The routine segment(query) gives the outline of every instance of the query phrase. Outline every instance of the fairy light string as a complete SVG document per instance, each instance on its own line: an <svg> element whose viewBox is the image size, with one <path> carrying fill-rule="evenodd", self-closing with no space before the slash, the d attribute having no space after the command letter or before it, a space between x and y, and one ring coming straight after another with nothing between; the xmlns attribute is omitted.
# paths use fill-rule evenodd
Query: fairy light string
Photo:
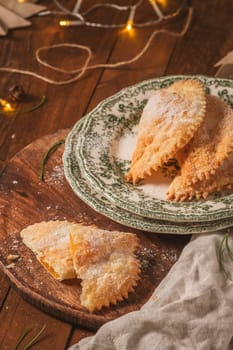
<svg viewBox="0 0 233 350"><path fill-rule="evenodd" d="M80 12L81 8L82 1L78 0L72 11L67 9L57 0L53 0L54 4L61 10L61 12L51 11L46 10L38 14L41 16L51 14L57 14L62 15L66 14L72 17L79 17L79 19L73 20L62 19L59 23L62 26L90 26L92 27L109 29L116 28L127 28L129 20L125 23L117 24L106 24L88 21L85 17L92 12L100 8L111 8L120 11L128 11L130 16L133 8L133 12L136 13L136 11L140 6L143 2L143 0L138 0L135 5L125 6L120 5L111 3L103 3L95 4L83 12ZM160 8L159 3L163 1L153 0L148 0L155 13L157 18L154 20L139 23L135 22L131 23L135 28L146 27L154 25L160 23L163 19L167 20L176 16L180 13L187 4L187 0L182 0L181 5L175 11L170 14L164 15Z"/></svg>
<svg viewBox="0 0 233 350"><path fill-rule="evenodd" d="M141 51L136 55L129 60L121 61L114 63L102 63L93 65L89 65L90 62L93 56L92 51L88 46L72 43L65 43L55 44L48 46L44 46L37 49L35 53L35 57L37 62L43 66L48 68L52 71L73 75L72 77L67 79L61 80L57 80L51 79L45 76L41 75L29 70L20 69L11 67L0 67L0 72L6 72L15 73L23 75L31 76L47 83L54 85L66 85L80 80L83 75L89 70L97 69L101 68L112 69L117 68L134 63L140 59L145 53L149 48L152 42L156 35L160 33L165 33L177 38L183 37L187 31L190 25L192 19L193 13L193 8L189 6L183 29L179 32L170 31L167 29L157 29L152 32ZM41 58L41 53L44 51L50 51L59 48L65 48L70 47L80 49L86 52L87 57L82 67L77 69L69 70L57 67L49 63ZM127 23L127 25L130 24L134 17L137 6L142 2L140 0L135 6L131 6ZM58 2L57 0L53 1ZM130 27L127 28L130 30ZM79 18L79 14L75 14L78 15Z"/></svg>

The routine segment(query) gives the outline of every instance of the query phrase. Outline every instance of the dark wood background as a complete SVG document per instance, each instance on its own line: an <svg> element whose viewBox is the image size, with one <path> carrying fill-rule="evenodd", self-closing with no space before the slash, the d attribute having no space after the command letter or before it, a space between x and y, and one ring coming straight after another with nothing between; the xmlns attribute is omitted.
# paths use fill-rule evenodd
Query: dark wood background
<svg viewBox="0 0 233 350"><path fill-rule="evenodd" d="M173 74L201 74L212 76L217 72L214 64L229 51L233 50L233 33L232 28L233 6L232 0L209 0L203 1L193 0L194 15L189 29L184 37L178 39L165 34L159 34L154 40L146 54L136 63L117 69L100 69L87 72L79 82L65 86L54 86L30 77L0 72L0 98L8 98L9 88L16 83L22 85L29 96L35 100L42 95L46 96L47 101L44 106L30 113L13 116L0 115L0 169L21 149L38 138L64 128L69 128L88 111L97 105L100 101L116 92L122 88L146 79ZM38 47L64 42L77 43L89 46L93 51L93 64L115 62L129 59L139 52L154 28L136 29L133 38L119 30L102 29L83 27L62 28L58 26L59 17L51 16L45 17L34 17L30 28L10 31L7 37L0 38L0 66L10 66L34 71L52 78L66 78L67 76L53 73L38 65L33 54ZM0 273L0 349L13 349L16 341L25 328L31 327L33 335L46 323L45 337L32 349L67 349L68 346L93 333L85 329L75 327L68 323L63 322L44 313L22 299L6 280L4 276ZM48 61L61 67L71 69L81 65L84 59L84 55L77 55L77 50L73 49L61 50L54 52L46 52L42 55ZM115 11L102 9L93 14L91 18L100 21L118 22L123 20L124 14ZM184 23L186 12L184 11L180 16L161 24L162 27L179 31ZM145 21L151 15L147 4L137 15L137 20ZM74 0L67 0L62 2L66 6L71 9L74 4ZM52 9L56 9L51 1L39 1ZM88 7L95 2L90 0L84 4ZM125 4L123 0L116 3Z"/></svg>

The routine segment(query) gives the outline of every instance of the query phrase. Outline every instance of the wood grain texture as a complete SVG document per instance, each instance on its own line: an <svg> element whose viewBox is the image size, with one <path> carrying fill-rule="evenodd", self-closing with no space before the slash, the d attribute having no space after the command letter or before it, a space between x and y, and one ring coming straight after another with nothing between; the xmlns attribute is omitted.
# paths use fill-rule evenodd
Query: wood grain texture
<svg viewBox="0 0 233 350"><path fill-rule="evenodd" d="M78 199L64 179L61 159L63 150L62 145L52 156L47 165L45 173L45 182L39 182L40 162L45 151L57 140L65 137L67 131L60 131L53 135L42 138L28 146L11 159L2 175L0 190L1 223L0 230L0 258L2 271L25 298L49 313L66 321L92 329L96 329L105 322L137 309L146 302L156 287L166 274L177 259L182 248L188 239L166 236L160 237L156 235L135 231L139 238L140 244L137 254L142 266L141 277L136 288L135 293L131 293L128 299L110 308L104 308L100 311L90 314L80 303L81 286L79 280L70 280L62 282L58 282L51 277L35 258L33 254L22 242L19 235L21 229L36 222L52 220L68 220L72 222L94 223L101 228L135 232L133 230L117 224L97 213ZM8 262L6 257L10 254L18 254L21 258L12 269L7 269Z"/></svg>
<svg viewBox="0 0 233 350"><path fill-rule="evenodd" d="M141 58L135 62L116 69L105 69L105 70L94 93L87 110L88 112L92 109L101 101L129 85L135 84L143 80L163 76L166 71L168 63L175 46L178 39L166 33L159 33L154 38L149 48ZM178 17L154 27L135 29L133 30L132 34L122 31L112 51L109 63L113 63L130 60L138 54L142 49L150 36L153 32L162 28L177 32L181 29L187 14L187 10L184 10ZM142 23L145 19L146 13L138 11L139 12L137 21Z"/></svg>
<svg viewBox="0 0 233 350"><path fill-rule="evenodd" d="M15 74L1 73L0 89L1 93L0 98L8 98L9 88L16 83L22 85L26 93L35 103L42 95L46 95L46 103L43 107L30 113L8 116L0 115L0 161L10 159L15 153L40 136L54 132L61 128L71 127L86 111L86 107L91 99L100 78L103 73L103 68L86 73L82 79L74 84L59 86L52 85L31 77ZM5 52L0 57L0 66L8 66L33 71L54 80L64 80L70 78L69 74L57 73L41 66L35 59L35 52L40 47L66 42L76 43L90 47L93 52L92 64L104 63L108 62L113 47L118 37L118 32L112 29L107 30L98 28L78 27L62 28L58 26L59 16L46 16L39 18L32 18L32 30L25 29L12 31L1 43L1 51ZM86 56L80 49L62 48L50 51L44 51L41 57L53 65L70 70L82 67ZM124 20L125 15L116 11L108 10L108 21L114 23ZM97 11L92 14L90 18L96 21L104 21L103 11ZM24 103L20 105L21 109L28 109L33 103ZM68 0L66 4L67 8L72 8L71 4L76 2ZM48 7L54 10L56 9L52 3L45 2ZM89 1L88 7L94 2Z"/></svg>
<svg viewBox="0 0 233 350"><path fill-rule="evenodd" d="M0 116L0 166L23 147L39 137L65 127L71 127L86 111L95 107L98 102L126 86L148 78L170 74L201 74L211 75L215 74L216 68L212 66L232 48L232 22L233 4L232 0L209 0L203 1L191 0L195 10L190 29L183 38L175 40L167 35L160 35L156 38L145 56L136 63L117 70L102 70L90 72L79 82L66 87L55 87L31 78L8 73L1 73L0 86L0 97L6 98L10 87L14 83L22 84L27 93L35 97L45 94L47 98L47 102L43 107L32 113L10 117ZM134 38L128 38L117 30L108 31L88 28L59 28L57 24L59 17L51 16L42 18L32 17L32 27L25 29L10 31L6 38L0 38L0 45L1 49L0 66L11 66L32 69L40 73L56 78L60 77L39 66L35 61L33 53L39 46L62 42L78 42L87 44L93 49L94 55L93 62L114 62L118 60L130 58L139 51L149 35L155 28L136 30ZM21 323L25 327L24 312L25 303L19 295L14 292L8 293L8 283L0 277L0 322L0 349L12 350L14 342L13 336L19 334L18 328ZM83 337L92 334L79 327L69 333L66 327L61 327L60 320L47 315L46 324L53 324L52 332L36 348L49 350L57 349L66 350L68 345L75 343ZM65 52L54 53L45 52L43 56L52 63L64 65L67 61L67 67L73 68L82 62L83 56L79 56L73 51ZM83 215L84 221L92 220L114 228L114 224L94 212L75 198ZM44 321L44 314L31 305L27 303L27 313L34 315L33 331L38 329ZM121 20L122 13L100 11L92 16L105 22ZM155 247L168 244L171 248L175 243L176 237L162 237L146 234L147 239L151 238ZM162 27L168 26L178 31L183 23L181 18L171 23L162 23ZM25 209L30 198L23 197L23 193L14 193ZM49 218L58 214L62 217L62 209L51 206ZM137 13L137 20L143 20L148 18L148 11L143 9ZM16 228L17 232L21 228L20 222L8 224L6 231ZM40 220L43 211L39 205L39 215L36 208L28 210ZM62 0L63 4L71 9L76 0ZM51 9L55 9L53 2L41 0L40 3L47 6ZM96 1L90 0L86 2L82 1L84 6L88 7ZM118 4L134 3L134 1L117 0ZM0 226L3 227L7 219L0 216ZM20 217L15 209L12 220L17 213L16 219ZM30 223L29 219L24 219L23 225ZM17 322L12 322L12 315L17 318ZM3 334L9 325L11 329ZM79 211L76 216L81 220ZM176 259L171 259L171 265ZM179 236L177 243L180 247ZM9 205L5 212L9 212ZM11 190L13 184L9 183ZM5 178L1 177L0 182Z"/></svg>
<svg viewBox="0 0 233 350"><path fill-rule="evenodd" d="M0 311L2 307L7 296L8 292L10 288L9 284L6 280L2 274L0 274Z"/></svg>
<svg viewBox="0 0 233 350"><path fill-rule="evenodd" d="M233 35L232 26L233 2L229 0L222 2L217 0L209 1L203 1L193 0L194 15L189 29L185 36L179 39L170 58L168 66L165 75L174 74L202 74L210 76L214 76L217 70L214 66L222 57L232 50Z"/></svg>
<svg viewBox="0 0 233 350"><path fill-rule="evenodd" d="M21 298L17 292L12 289L11 290L0 316L0 349L9 350L13 349L17 341L26 329L32 330L30 332L21 345L21 349L36 335L44 325L45 328L39 342L33 346L33 350L49 349L64 350L67 339L71 333L72 326L64 322L52 318L38 309L32 308L30 304Z"/></svg>

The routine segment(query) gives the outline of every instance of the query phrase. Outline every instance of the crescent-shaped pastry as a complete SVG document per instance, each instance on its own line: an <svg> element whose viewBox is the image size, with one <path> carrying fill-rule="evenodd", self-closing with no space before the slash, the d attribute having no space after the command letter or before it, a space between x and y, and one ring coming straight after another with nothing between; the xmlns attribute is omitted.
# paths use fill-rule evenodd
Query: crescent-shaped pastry
<svg viewBox="0 0 233 350"><path fill-rule="evenodd" d="M61 280L75 278L76 276L73 265L73 258L70 244L69 233L72 228L79 224L73 224L66 221L50 221L48 222L42 222L31 225L22 230L20 234L25 245L29 247L35 254L38 260L55 279Z"/></svg>
<svg viewBox="0 0 233 350"><path fill-rule="evenodd" d="M75 227L71 230L70 237L73 256L74 267L78 278L82 279L82 285L81 304L91 312L95 310L99 310L104 306L108 307L110 304L116 304L116 302L121 300L125 297L128 297L128 293L134 290L136 283L139 278L140 266L134 254L134 252L138 244L136 234L114 231L110 231L102 230L94 226L81 226Z"/></svg>
<svg viewBox="0 0 233 350"><path fill-rule="evenodd" d="M219 98L215 96L207 96L207 101L206 116L204 121L190 142L185 148L186 158L182 165L181 173L184 180L188 184L192 182L194 183L200 180L208 179L212 175L214 174L216 170L233 151L233 109Z"/></svg>
<svg viewBox="0 0 233 350"><path fill-rule="evenodd" d="M233 151L233 109L219 98L214 96L207 96L207 102L206 117L203 123L190 142L186 147L177 154L178 158L182 158L181 167L181 175L174 179L169 188L167 198L171 200L179 201L200 197L205 197L214 191L219 187L223 188L222 181L218 175L214 176L220 167ZM216 180L220 183L218 187ZM223 178L223 183L226 181Z"/></svg>
<svg viewBox="0 0 233 350"><path fill-rule="evenodd" d="M181 201L185 201L193 199L197 199L197 200L202 198L206 199L210 194L219 192L224 189L231 189L233 185L233 154L228 157L216 171L215 174L208 178L198 182L189 184L183 182L182 176L180 175L174 178L171 188L168 195L168 199L172 200Z"/></svg>
<svg viewBox="0 0 233 350"><path fill-rule="evenodd" d="M155 171L170 159L182 148L188 143L203 121L205 116L206 98L204 88L202 84L199 80L181 80L166 88L155 91L148 101L143 111L139 125L138 138L135 150L133 154L130 170L125 176L126 181L136 183L147 176L151 175L152 171Z"/></svg>

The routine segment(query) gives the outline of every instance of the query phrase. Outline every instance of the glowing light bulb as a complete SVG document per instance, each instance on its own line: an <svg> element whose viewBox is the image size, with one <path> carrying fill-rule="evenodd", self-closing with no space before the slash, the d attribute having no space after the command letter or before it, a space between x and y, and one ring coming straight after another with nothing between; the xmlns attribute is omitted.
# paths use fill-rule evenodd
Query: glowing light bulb
<svg viewBox="0 0 233 350"><path fill-rule="evenodd" d="M70 26L70 21L68 20L60 20L59 25L62 26Z"/></svg>
<svg viewBox="0 0 233 350"><path fill-rule="evenodd" d="M65 27L76 26L80 26L84 24L84 21L78 20L60 20L59 25Z"/></svg>
<svg viewBox="0 0 233 350"><path fill-rule="evenodd" d="M6 103L5 107L3 109L5 110L3 111L10 112L14 111L14 109L11 105L10 103Z"/></svg>
<svg viewBox="0 0 233 350"><path fill-rule="evenodd" d="M126 25L126 29L129 33L132 29L133 27L133 25L132 21L128 21Z"/></svg>
<svg viewBox="0 0 233 350"><path fill-rule="evenodd" d="M3 99L0 99L0 106L4 112L11 112L15 111L15 108L7 101Z"/></svg>
<svg viewBox="0 0 233 350"><path fill-rule="evenodd" d="M126 31L131 32L133 28L133 22L135 14L136 8L135 6L132 6L130 9L128 20L126 24L126 28L125 26Z"/></svg>

